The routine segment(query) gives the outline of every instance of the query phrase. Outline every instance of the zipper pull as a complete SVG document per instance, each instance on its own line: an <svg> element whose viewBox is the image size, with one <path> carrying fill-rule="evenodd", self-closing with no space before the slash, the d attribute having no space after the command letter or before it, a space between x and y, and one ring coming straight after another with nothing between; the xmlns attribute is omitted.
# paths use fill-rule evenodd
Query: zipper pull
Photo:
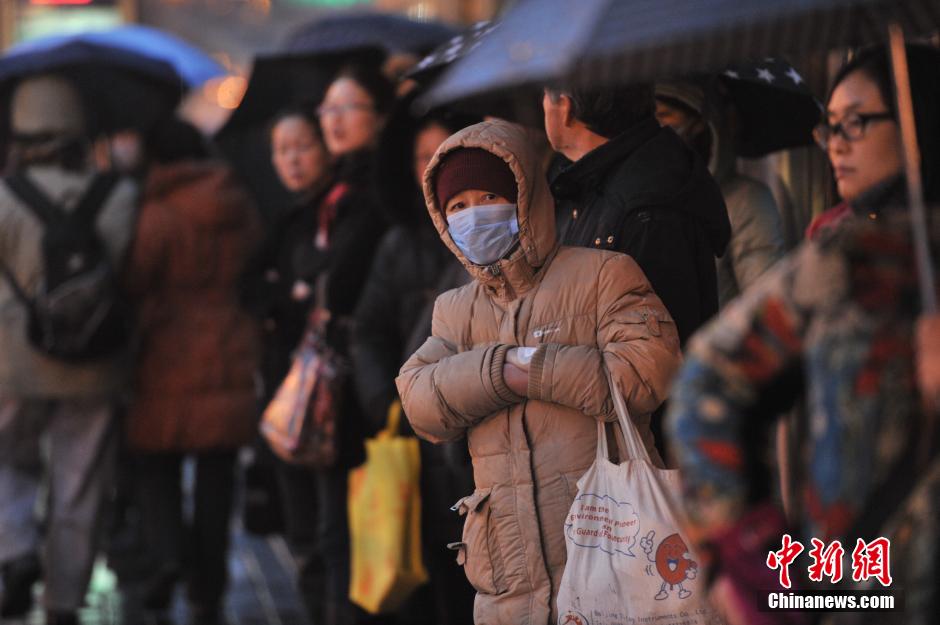
<svg viewBox="0 0 940 625"><path fill-rule="evenodd" d="M497 277L501 275L501 271L498 262L487 267L488 271L490 272L492 276Z"/></svg>

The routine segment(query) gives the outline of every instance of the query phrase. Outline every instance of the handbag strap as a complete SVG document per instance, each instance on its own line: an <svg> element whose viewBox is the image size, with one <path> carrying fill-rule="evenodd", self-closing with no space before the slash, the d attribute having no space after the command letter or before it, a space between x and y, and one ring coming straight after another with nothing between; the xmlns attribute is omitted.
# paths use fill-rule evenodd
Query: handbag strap
<svg viewBox="0 0 940 625"><path fill-rule="evenodd" d="M400 399L396 399L390 404L387 415L387 424L383 434L391 438L399 435L399 431L402 412L402 407Z"/></svg>
<svg viewBox="0 0 940 625"><path fill-rule="evenodd" d="M608 372L607 374L611 397L623 435L625 447L625 456L621 461L632 460L639 460L652 464L650 456L636 427L631 418L624 399L617 383L613 380ZM597 457L609 460L609 453L605 426L605 422L598 420L598 434Z"/></svg>

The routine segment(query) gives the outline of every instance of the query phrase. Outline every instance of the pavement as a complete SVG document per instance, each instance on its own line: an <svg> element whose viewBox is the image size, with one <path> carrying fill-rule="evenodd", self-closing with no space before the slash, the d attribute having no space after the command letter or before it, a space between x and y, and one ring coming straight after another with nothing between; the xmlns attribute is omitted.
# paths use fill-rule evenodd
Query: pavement
<svg viewBox="0 0 940 625"><path fill-rule="evenodd" d="M293 585L293 564L283 539L279 537L260 538L252 536L235 526L229 561L230 584L225 604L225 614L229 625L309 625ZM87 598L87 607L80 612L81 625L151 625L146 616L136 610L118 586L117 577L102 559L97 563ZM179 587L169 616L176 625L188 625L185 599ZM43 614L37 609L25 620L0 620L0 625L43 625ZM38 584L34 589L38 596L42 589Z"/></svg>

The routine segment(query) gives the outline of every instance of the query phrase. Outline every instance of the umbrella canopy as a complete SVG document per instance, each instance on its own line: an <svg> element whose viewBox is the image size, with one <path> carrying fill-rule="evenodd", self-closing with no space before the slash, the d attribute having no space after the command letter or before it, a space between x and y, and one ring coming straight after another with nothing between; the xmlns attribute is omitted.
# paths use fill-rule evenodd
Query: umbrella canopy
<svg viewBox="0 0 940 625"><path fill-rule="evenodd" d="M675 0L519 0L481 44L453 67L429 95L432 104L498 91L527 83L563 82L581 84L645 81L720 70L731 63L747 59L760 59L772 54L799 54L884 40L885 24L894 19L910 33L929 33L940 21L940 1L930 0Z"/></svg>
<svg viewBox="0 0 940 625"><path fill-rule="evenodd" d="M810 91L799 72L787 62L780 59L767 58L758 63L734 65L719 74L718 79L725 88L737 114L735 138L735 153L739 156L751 158L762 156L775 151L813 144L812 130L819 121L823 108Z"/></svg>
<svg viewBox="0 0 940 625"><path fill-rule="evenodd" d="M72 42L86 42L95 46L102 46L138 55L147 58L168 63L187 86L195 87L213 78L227 74L226 69L202 50L164 31L140 25L124 25L115 28L72 35L43 37L16 45L9 50L8 55L13 56L24 54L35 55L44 51L50 51Z"/></svg>
<svg viewBox="0 0 940 625"><path fill-rule="evenodd" d="M217 134L218 137L227 137L260 124L264 125L280 110L289 106L309 104L313 108L320 102L331 79L341 66L348 63L379 64L384 56L381 50L373 48L362 48L349 53L280 54L257 57L254 62L247 87L241 103Z"/></svg>
<svg viewBox="0 0 940 625"><path fill-rule="evenodd" d="M0 58L0 97L8 98L17 81L27 76L45 73L59 73L73 81L87 106L91 132L105 132L125 128L143 128L172 111L180 100L185 88L177 73L169 63L136 52L81 40L64 40L57 44L46 46L33 45L12 49Z"/></svg>
<svg viewBox="0 0 940 625"><path fill-rule="evenodd" d="M483 37L489 34L495 27L495 23L491 21L481 21L470 27L467 31L455 36L435 49L421 60L409 71L403 76L414 80L421 84L426 85L435 79L448 67L457 60L465 56L479 45Z"/></svg>
<svg viewBox="0 0 940 625"><path fill-rule="evenodd" d="M333 76L342 65L352 62L363 63L379 63L385 54L379 49L359 49L350 53L322 53L301 55L283 54L258 57L254 62L246 91L239 106L215 136L216 143L261 205L263 214L269 217L291 202L290 195L277 178L270 161L270 147L269 124L277 113L286 108L300 106L314 110L321 100Z"/></svg>
<svg viewBox="0 0 940 625"><path fill-rule="evenodd" d="M359 48L378 48L389 54L405 52L419 54L425 53L458 34L455 29L440 22L432 21L418 21L396 14L374 12L356 13L339 14L322 18L301 27L287 40L285 52L300 54L342 52Z"/></svg>

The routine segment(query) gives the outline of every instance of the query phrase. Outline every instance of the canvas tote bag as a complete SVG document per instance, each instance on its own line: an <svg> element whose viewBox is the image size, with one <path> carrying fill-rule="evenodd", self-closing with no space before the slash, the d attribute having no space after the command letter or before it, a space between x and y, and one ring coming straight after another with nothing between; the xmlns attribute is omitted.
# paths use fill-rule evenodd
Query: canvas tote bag
<svg viewBox="0 0 940 625"><path fill-rule="evenodd" d="M706 602L698 562L680 528L683 516L679 495L678 471L661 469L652 464L641 438L629 416L624 400L615 382L611 381L610 386L625 444L624 461L618 465L610 462L604 423L598 423L598 446L596 460L578 482L578 492L565 523L567 562L558 594L557 603L560 625L623 625L645 623L660 625L718 625L722 622Z"/></svg>

